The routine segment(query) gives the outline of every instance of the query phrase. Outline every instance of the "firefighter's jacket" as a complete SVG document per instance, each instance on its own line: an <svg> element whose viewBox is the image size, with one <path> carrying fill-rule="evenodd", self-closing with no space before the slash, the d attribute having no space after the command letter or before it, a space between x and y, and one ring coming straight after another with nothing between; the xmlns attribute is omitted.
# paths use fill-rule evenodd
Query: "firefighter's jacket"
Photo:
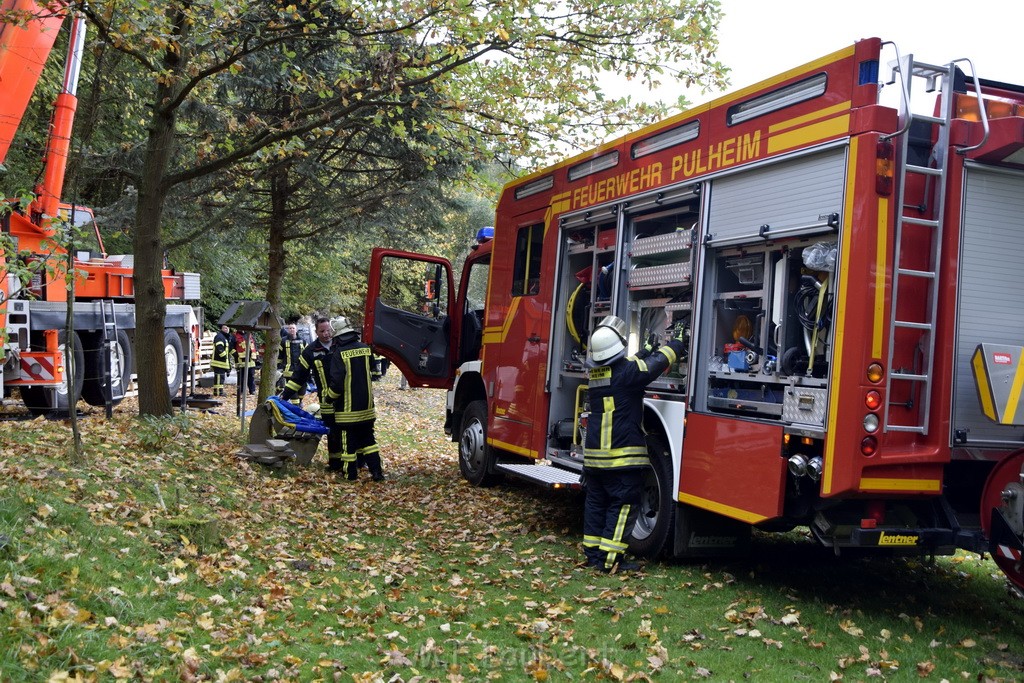
<svg viewBox="0 0 1024 683"><path fill-rule="evenodd" d="M335 337L329 366L327 400L333 404L335 423L339 425L347 425L376 419L372 386L372 374L373 354L369 346L359 341L357 332L349 332Z"/></svg>
<svg viewBox="0 0 1024 683"><path fill-rule="evenodd" d="M255 342L250 335L248 342L249 352L247 361L246 356L246 339L244 334L240 333L236 333L235 340L235 348L234 346L236 368L251 368L256 366L257 358L257 350Z"/></svg>
<svg viewBox="0 0 1024 683"><path fill-rule="evenodd" d="M331 351L335 348L338 342L336 337L329 348L318 339L314 340L303 349L299 356L298 361L292 368L292 375L287 381L280 397L286 401L293 398L312 379L316 387L321 404L320 409L321 416L325 417L329 414L333 416L333 406L326 399L327 382Z"/></svg>
<svg viewBox="0 0 1024 683"><path fill-rule="evenodd" d="M300 356L306 345L301 339L294 338L290 338L287 332L282 331L281 347L278 358L278 367L282 372L282 376L286 379L292 376L296 365Z"/></svg>
<svg viewBox="0 0 1024 683"><path fill-rule="evenodd" d="M220 369L226 371L230 369L232 352L234 341L233 335L219 331L214 337L213 355L210 364L212 368Z"/></svg>
<svg viewBox="0 0 1024 683"><path fill-rule="evenodd" d="M643 466L649 464L643 425L643 401L645 388L662 374L680 355L685 347L681 341L671 341L657 349L644 359L635 356L623 357L609 364L589 369L588 399L590 410L587 426L584 454L584 467L604 470Z"/></svg>

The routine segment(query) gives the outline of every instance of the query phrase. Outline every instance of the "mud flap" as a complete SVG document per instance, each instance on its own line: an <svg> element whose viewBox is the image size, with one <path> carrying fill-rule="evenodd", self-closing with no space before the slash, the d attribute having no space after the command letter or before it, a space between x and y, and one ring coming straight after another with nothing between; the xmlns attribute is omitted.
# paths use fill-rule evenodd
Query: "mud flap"
<svg viewBox="0 0 1024 683"><path fill-rule="evenodd" d="M677 504L675 532L672 556L679 558L716 557L743 557L750 553L751 525L685 504Z"/></svg>

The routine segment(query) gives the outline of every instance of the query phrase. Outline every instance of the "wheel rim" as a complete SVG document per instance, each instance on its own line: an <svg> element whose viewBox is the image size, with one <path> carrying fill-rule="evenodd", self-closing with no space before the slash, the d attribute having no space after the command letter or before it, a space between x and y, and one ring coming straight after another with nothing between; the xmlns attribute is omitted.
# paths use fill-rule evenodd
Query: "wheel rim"
<svg viewBox="0 0 1024 683"><path fill-rule="evenodd" d="M55 390L58 395L66 398L68 394L68 373L66 370L61 377L61 383L55 387ZM66 343L62 343L58 347L60 358L66 363Z"/></svg>
<svg viewBox="0 0 1024 683"><path fill-rule="evenodd" d="M168 343L165 347L165 361L167 369L167 381L169 386L177 378L178 372L178 355L174 346Z"/></svg>
<svg viewBox="0 0 1024 683"><path fill-rule="evenodd" d="M460 442L460 456L470 471L476 472L484 465L484 428L479 420L473 419L463 430Z"/></svg>
<svg viewBox="0 0 1024 683"><path fill-rule="evenodd" d="M124 375L124 350L120 343L114 343L108 347L108 365L110 376L110 385L112 389L118 389L122 384L122 379Z"/></svg>
<svg viewBox="0 0 1024 683"><path fill-rule="evenodd" d="M643 540L650 536L657 524L660 507L660 490L657 473L653 467L645 469L645 474L639 507L639 512L632 535L634 539Z"/></svg>

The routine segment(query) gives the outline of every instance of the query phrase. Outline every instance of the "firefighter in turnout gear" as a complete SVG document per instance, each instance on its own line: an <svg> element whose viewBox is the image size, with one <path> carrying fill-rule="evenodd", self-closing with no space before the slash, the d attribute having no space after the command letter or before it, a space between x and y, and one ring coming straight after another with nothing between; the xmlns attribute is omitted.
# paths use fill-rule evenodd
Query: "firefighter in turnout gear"
<svg viewBox="0 0 1024 683"><path fill-rule="evenodd" d="M307 383L312 380L317 390L320 401L320 417L331 431L328 435L328 470L333 471L342 471L341 454L332 438L336 430L333 425L333 406L325 399L327 387L328 367L333 346L335 342L331 321L327 318L317 318L315 322L316 339L303 349L292 369L292 373L280 395L283 400L291 401L301 392L305 391Z"/></svg>
<svg viewBox="0 0 1024 683"><path fill-rule="evenodd" d="M335 334L328 374L328 384L326 394L321 394L322 401L332 405L334 426L328 424L331 428L328 440L337 433L335 444L340 451L340 456L346 467L348 479L355 481L360 464L365 464L375 482L384 479L381 460L374 433L375 413L372 384L373 354L370 347L360 341L357 333L345 316L332 320Z"/></svg>
<svg viewBox="0 0 1024 683"><path fill-rule="evenodd" d="M585 505L583 546L588 566L603 572L638 569L638 565L623 560L639 510L645 468L650 465L643 426L643 403L645 388L682 355L685 348L681 330L671 339L642 358L626 355L627 324L616 316L607 316L590 336L588 401L590 409L584 452Z"/></svg>
<svg viewBox="0 0 1024 683"><path fill-rule="evenodd" d="M292 376L300 356L307 344L298 337L297 327L295 323L290 323L282 330L281 339L281 346L278 357L278 368L281 372L281 377L279 381L279 388L283 388ZM304 384L297 392L290 402L300 406L306 389Z"/></svg>
<svg viewBox="0 0 1024 683"><path fill-rule="evenodd" d="M214 374L213 397L222 397L226 396L225 385L225 380L230 371L231 363L231 349L233 348L234 340L227 325L222 325L214 338L213 354L210 364Z"/></svg>

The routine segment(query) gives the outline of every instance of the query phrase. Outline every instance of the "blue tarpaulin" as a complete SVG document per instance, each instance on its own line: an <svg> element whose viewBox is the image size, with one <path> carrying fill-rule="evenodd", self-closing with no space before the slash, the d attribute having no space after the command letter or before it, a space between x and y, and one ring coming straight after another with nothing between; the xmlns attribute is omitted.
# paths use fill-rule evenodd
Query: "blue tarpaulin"
<svg viewBox="0 0 1024 683"><path fill-rule="evenodd" d="M276 396L271 396L266 403L271 410L274 420L280 425L293 429L297 432L303 432L315 434L326 434L330 431L323 423L311 414L292 404Z"/></svg>

